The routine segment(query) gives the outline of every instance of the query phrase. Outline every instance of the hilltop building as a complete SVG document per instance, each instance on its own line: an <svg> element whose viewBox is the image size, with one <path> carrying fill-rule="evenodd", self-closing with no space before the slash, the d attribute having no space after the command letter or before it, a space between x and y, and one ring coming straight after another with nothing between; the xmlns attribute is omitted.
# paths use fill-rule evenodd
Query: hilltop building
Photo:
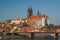
<svg viewBox="0 0 60 40"><path fill-rule="evenodd" d="M46 27L44 26L49 25L49 20L47 15L45 19L44 15L41 15L39 16L34 15L32 16L27 20L30 21L31 24L29 24L37 28L38 27Z"/></svg>
<svg viewBox="0 0 60 40"><path fill-rule="evenodd" d="M39 10L38 10L37 15L33 15L32 11L33 11L31 8L28 8L29 10L28 10L28 15L27 16L29 16L29 17L27 17L27 20L29 25L39 28L38 27L43 27L47 25L49 25L49 17L43 14L39 13ZM30 11L29 11L30 10Z"/></svg>
<svg viewBox="0 0 60 40"><path fill-rule="evenodd" d="M27 13L28 11L27 18L19 18L11 20L11 24L15 23L16 24L22 23L25 22L29 25L32 26L37 27L37 26L41 27L39 26L44 26L49 25L49 17L43 14L39 13L39 11L38 9L37 15L33 15L33 11L32 8L30 8L28 7Z"/></svg>
<svg viewBox="0 0 60 40"><path fill-rule="evenodd" d="M33 15L33 11L32 8L28 7L27 14L28 12L27 17L28 18L19 18L11 20L9 24L19 24L21 28L22 26L24 28L25 27L27 28L22 30L26 30L29 29L28 32L30 29L30 27L35 30L34 28L39 29L48 25L49 25L49 17L44 14L39 13L39 9L37 12L37 15Z"/></svg>

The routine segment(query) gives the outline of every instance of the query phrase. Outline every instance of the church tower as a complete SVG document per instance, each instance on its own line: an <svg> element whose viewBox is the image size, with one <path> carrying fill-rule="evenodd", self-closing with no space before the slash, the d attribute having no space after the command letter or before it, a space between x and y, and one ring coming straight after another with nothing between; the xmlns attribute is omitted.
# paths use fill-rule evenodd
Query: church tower
<svg viewBox="0 0 60 40"><path fill-rule="evenodd" d="M40 13L38 9L37 14L37 16L41 16L41 11Z"/></svg>
<svg viewBox="0 0 60 40"><path fill-rule="evenodd" d="M40 15L39 11L38 9L37 13L38 17Z"/></svg>
<svg viewBox="0 0 60 40"><path fill-rule="evenodd" d="M33 7L28 7L27 14L28 12L27 17L28 18L33 15L32 8Z"/></svg>

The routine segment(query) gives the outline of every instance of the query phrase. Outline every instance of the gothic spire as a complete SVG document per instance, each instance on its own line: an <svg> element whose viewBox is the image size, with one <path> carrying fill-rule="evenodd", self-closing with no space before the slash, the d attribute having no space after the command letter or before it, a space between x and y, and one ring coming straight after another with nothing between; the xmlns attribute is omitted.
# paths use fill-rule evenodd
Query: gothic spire
<svg viewBox="0 0 60 40"><path fill-rule="evenodd" d="M38 9L37 14L39 17L39 11Z"/></svg>
<svg viewBox="0 0 60 40"><path fill-rule="evenodd" d="M33 15L32 8L33 7L28 7L28 11L27 9L28 15L27 16L28 18Z"/></svg>

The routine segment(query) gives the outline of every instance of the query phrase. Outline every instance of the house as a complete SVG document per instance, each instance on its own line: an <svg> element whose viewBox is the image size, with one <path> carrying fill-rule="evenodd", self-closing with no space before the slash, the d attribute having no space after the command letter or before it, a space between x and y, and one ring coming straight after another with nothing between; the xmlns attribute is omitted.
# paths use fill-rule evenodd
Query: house
<svg viewBox="0 0 60 40"><path fill-rule="evenodd" d="M10 24L19 24L20 23L22 19L21 18L17 18L12 20L11 20Z"/></svg>

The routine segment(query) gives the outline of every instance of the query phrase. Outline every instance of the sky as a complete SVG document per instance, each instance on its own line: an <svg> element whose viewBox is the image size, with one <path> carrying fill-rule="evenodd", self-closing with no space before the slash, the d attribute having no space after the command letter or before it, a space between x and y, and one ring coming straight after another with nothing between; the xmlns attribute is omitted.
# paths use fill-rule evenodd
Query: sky
<svg viewBox="0 0 60 40"><path fill-rule="evenodd" d="M27 13L28 5L30 8L31 6L33 10L33 14L36 15L38 10L39 10L40 13L45 14L48 16L49 16L50 20L50 24L51 23L55 25L60 25L60 0L0 0L0 22L5 22L7 20L18 18L26 18L27 17Z"/></svg>

